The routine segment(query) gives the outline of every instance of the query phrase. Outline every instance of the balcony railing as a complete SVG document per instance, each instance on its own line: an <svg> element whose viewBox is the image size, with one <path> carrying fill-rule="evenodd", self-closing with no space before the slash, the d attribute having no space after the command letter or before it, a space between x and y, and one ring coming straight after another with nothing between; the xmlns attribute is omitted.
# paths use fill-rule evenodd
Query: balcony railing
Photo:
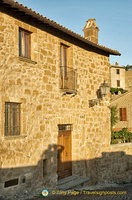
<svg viewBox="0 0 132 200"><path fill-rule="evenodd" d="M77 74L75 69L65 66L62 67L61 65L60 70L60 75L61 79L60 88L64 90L66 93L74 93L76 92Z"/></svg>

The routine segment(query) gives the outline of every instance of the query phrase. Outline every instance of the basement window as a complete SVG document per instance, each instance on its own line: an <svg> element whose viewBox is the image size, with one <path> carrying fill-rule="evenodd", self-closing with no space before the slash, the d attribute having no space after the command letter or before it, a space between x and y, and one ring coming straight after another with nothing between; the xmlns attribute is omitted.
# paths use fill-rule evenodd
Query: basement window
<svg viewBox="0 0 132 200"><path fill-rule="evenodd" d="M4 188L5 187L9 187L13 186L18 185L18 178L16 179L10 180L5 182Z"/></svg>

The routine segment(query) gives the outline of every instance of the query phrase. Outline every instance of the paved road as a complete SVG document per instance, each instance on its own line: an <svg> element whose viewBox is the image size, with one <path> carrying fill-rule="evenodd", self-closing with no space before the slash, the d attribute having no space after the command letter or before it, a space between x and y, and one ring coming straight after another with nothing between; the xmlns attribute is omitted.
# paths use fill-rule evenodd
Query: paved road
<svg viewBox="0 0 132 200"><path fill-rule="evenodd" d="M73 191L66 191L68 192L60 191L52 191L52 193L57 193L57 194L46 196L48 197L43 197L42 195L38 197L30 199L31 200L132 200L132 184L123 184L125 185L120 185L120 186L103 188L103 187L99 189L91 190Z"/></svg>
<svg viewBox="0 0 132 200"><path fill-rule="evenodd" d="M76 189L76 191L70 191L70 190L65 192L65 191L56 190L49 191L53 194L52 195L48 195L47 197L42 196L41 192L42 190L40 189L37 193L39 194L35 197L32 197L33 193L30 192L29 194L24 195L20 193L20 194L15 195L12 197L9 195L6 196L8 197L1 197L0 195L0 200L132 200L132 182L131 184L117 185L111 185L103 186L99 185L95 186L89 186L82 189L83 188ZM54 194L52 193L56 193L57 194ZM36 193L36 192L34 193L35 195Z"/></svg>

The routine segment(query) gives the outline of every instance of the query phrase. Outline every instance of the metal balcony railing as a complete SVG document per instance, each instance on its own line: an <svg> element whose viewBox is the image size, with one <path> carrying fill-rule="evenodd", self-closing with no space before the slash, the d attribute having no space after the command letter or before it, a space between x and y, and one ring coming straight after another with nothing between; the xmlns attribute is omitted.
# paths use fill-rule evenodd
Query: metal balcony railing
<svg viewBox="0 0 132 200"><path fill-rule="evenodd" d="M68 92L71 93L76 91L77 76L76 76L77 74L75 69L65 66L61 66L60 69L61 85L61 87L59 88L63 89Z"/></svg>

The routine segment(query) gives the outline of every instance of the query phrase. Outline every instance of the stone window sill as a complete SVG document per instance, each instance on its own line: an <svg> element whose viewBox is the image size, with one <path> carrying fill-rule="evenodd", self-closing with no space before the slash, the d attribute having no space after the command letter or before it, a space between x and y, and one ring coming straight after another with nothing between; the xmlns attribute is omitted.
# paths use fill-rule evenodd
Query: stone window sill
<svg viewBox="0 0 132 200"><path fill-rule="evenodd" d="M27 135L20 135L16 136L4 136L5 141L6 140L17 139L23 139L27 137Z"/></svg>
<svg viewBox="0 0 132 200"><path fill-rule="evenodd" d="M63 95L68 94L73 95L77 95L77 90L67 89L61 89L60 87L60 90Z"/></svg>
<svg viewBox="0 0 132 200"><path fill-rule="evenodd" d="M37 64L37 62L25 57L20 56L18 57L20 61L29 62L27 63Z"/></svg>

